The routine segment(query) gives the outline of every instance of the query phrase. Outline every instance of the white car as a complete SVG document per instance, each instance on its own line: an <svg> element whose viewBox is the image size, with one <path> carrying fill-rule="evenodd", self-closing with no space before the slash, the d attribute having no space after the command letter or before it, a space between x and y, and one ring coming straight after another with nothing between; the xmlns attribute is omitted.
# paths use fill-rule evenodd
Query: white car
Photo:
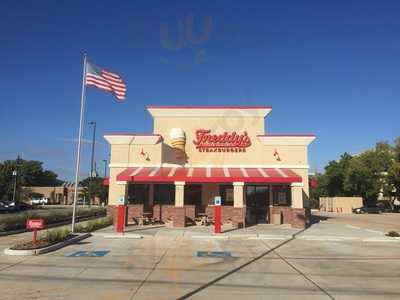
<svg viewBox="0 0 400 300"><path fill-rule="evenodd" d="M48 198L42 197L44 198L36 199L32 199L31 202L32 205L43 205L48 204Z"/></svg>

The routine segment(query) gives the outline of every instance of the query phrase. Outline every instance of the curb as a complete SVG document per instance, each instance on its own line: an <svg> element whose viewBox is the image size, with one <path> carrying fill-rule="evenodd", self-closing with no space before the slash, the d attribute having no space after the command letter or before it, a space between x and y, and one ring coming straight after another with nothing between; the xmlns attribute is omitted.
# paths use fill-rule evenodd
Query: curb
<svg viewBox="0 0 400 300"><path fill-rule="evenodd" d="M248 239L259 240L286 240L291 239L295 236L291 235L273 235L263 234L259 234L255 237L250 238Z"/></svg>
<svg viewBox="0 0 400 300"><path fill-rule="evenodd" d="M33 256L43 254L60 249L70 244L72 244L87 238L91 236L91 234L89 233L84 233L70 239L66 241L60 242L43 248L30 250L15 250L8 248L4 249L4 254L8 255L21 256Z"/></svg>
<svg viewBox="0 0 400 300"><path fill-rule="evenodd" d="M138 234L124 233L107 233L93 232L92 235L93 236L107 238L126 239L142 239L143 237L143 236Z"/></svg>
<svg viewBox="0 0 400 300"><path fill-rule="evenodd" d="M193 239L228 239L229 237L230 236L218 235L195 235L190 237Z"/></svg>

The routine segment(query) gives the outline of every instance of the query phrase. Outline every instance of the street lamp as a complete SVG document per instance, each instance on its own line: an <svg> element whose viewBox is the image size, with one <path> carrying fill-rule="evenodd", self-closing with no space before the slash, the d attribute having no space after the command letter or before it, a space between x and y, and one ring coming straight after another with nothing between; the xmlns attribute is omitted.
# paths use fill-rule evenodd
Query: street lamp
<svg viewBox="0 0 400 300"><path fill-rule="evenodd" d="M104 178L108 177L107 176L107 160L105 159L103 159L104 165Z"/></svg>
<svg viewBox="0 0 400 300"><path fill-rule="evenodd" d="M96 127L96 122L92 122L94 121L88 123L88 124L93 126L92 146L91 155L91 164L89 180L88 196L89 206L91 203L91 195L92 179L94 171L94 157L95 145Z"/></svg>
<svg viewBox="0 0 400 300"><path fill-rule="evenodd" d="M14 204L15 204L16 192L17 178L17 174L18 174L17 170L15 170L12 172L12 176L14 176L14 180L13 195L13 199L12 199Z"/></svg>

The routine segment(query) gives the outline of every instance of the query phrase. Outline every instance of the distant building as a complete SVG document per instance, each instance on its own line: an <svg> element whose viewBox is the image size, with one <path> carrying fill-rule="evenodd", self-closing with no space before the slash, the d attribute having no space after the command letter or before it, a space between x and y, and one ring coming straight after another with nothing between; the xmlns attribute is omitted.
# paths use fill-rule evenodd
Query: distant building
<svg viewBox="0 0 400 300"><path fill-rule="evenodd" d="M49 204L69 205L73 203L74 191L74 183L66 182L59 186L47 187L25 187L29 189L30 199L39 198L44 197L49 199ZM83 187L78 187L78 199L83 198ZM96 196L95 203L99 203L99 200Z"/></svg>

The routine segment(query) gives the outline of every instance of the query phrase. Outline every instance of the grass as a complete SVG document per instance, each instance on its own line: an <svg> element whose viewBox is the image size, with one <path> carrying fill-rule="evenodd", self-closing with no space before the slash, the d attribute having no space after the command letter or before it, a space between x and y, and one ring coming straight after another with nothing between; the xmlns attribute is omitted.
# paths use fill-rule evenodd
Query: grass
<svg viewBox="0 0 400 300"><path fill-rule="evenodd" d="M43 232L40 233L38 237L37 242L34 246L33 241L29 241L21 242L11 247L11 249L16 250L29 250L41 248L49 246L69 239L73 237L74 236L70 231L70 230L63 228L58 229L46 230L43 234Z"/></svg>
<svg viewBox="0 0 400 300"><path fill-rule="evenodd" d="M70 221L72 218L72 207L68 207L66 208L49 208L29 210L15 213L5 214L0 215L0 232L2 232L20 229L24 229L26 225L26 218L43 218L45 222L45 226L51 224L67 221ZM103 207L77 207L77 218L82 218L99 216L104 216L106 213L106 209Z"/></svg>
<svg viewBox="0 0 400 300"><path fill-rule="evenodd" d="M91 232L108 226L113 224L112 218L110 217L105 217L94 220L91 220L87 222L84 224L77 224L75 228L76 232L86 233L87 232Z"/></svg>
<svg viewBox="0 0 400 300"><path fill-rule="evenodd" d="M61 229L47 230L43 238L46 241L51 244L54 244L65 240L70 237L71 233L70 230L63 228L65 229Z"/></svg>

